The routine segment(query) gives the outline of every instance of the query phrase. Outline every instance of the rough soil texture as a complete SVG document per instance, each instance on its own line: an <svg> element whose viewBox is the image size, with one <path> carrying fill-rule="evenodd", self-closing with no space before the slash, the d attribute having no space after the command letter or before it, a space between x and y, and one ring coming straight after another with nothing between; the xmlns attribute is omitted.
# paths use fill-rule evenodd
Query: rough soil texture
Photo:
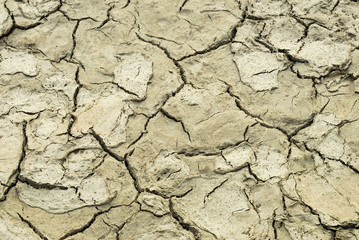
<svg viewBox="0 0 359 240"><path fill-rule="evenodd" d="M0 0L0 240L11 240L253 240L281 239L304 240L359 240L359 2L346 0L127 0Z"/></svg>

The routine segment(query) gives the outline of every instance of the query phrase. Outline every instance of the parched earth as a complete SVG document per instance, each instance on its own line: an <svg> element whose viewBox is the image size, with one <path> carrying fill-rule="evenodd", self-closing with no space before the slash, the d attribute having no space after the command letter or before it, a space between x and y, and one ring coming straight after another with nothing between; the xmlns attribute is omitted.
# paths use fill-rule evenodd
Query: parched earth
<svg viewBox="0 0 359 240"><path fill-rule="evenodd" d="M207 240L302 240L359 240L359 1L345 0L127 0L0 0L0 240Z"/></svg>

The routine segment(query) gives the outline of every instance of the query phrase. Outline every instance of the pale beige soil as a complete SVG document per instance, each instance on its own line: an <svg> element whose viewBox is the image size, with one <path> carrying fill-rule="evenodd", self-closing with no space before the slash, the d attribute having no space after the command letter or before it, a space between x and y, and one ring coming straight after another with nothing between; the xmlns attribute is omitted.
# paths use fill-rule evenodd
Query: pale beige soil
<svg viewBox="0 0 359 240"><path fill-rule="evenodd" d="M87 0L0 0L0 240L275 240L355 240L359 237L359 2L347 0Z"/></svg>

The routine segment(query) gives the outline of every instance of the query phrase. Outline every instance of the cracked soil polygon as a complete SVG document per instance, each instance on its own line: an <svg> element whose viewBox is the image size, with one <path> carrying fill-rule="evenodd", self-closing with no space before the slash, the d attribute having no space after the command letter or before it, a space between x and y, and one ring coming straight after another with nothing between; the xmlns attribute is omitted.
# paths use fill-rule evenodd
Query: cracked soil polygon
<svg viewBox="0 0 359 240"><path fill-rule="evenodd" d="M176 0L172 1L140 0L0 0L0 240L173 240L265 240L359 240L359 2L354 0Z"/></svg>

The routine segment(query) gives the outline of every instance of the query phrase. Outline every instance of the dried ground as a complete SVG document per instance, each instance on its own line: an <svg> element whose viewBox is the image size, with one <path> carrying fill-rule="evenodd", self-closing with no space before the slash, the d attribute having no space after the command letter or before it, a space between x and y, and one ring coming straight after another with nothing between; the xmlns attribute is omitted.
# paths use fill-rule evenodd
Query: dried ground
<svg viewBox="0 0 359 240"><path fill-rule="evenodd" d="M0 240L170 240L321 239L359 240L359 4L353 0L184 0L174 1L140 0L0 0Z"/></svg>

